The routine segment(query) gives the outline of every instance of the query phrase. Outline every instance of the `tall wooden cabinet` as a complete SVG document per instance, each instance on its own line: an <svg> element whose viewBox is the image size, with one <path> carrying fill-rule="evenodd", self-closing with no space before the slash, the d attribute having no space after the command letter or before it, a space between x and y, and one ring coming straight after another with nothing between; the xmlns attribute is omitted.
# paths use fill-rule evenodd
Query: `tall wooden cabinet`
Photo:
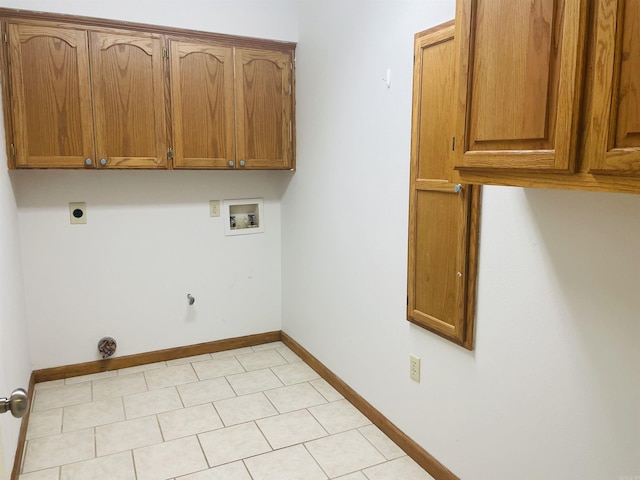
<svg viewBox="0 0 640 480"><path fill-rule="evenodd" d="M473 348L479 205L479 187L459 183L458 173L453 169L451 142L454 126L454 117L450 103L454 88L454 24L450 22L416 35L415 41L410 199L408 273L407 319L469 349Z"/></svg>
<svg viewBox="0 0 640 480"><path fill-rule="evenodd" d="M291 169L295 168L294 81L294 44L96 19L0 9L4 38L2 53L3 94L10 168L84 168Z"/></svg>

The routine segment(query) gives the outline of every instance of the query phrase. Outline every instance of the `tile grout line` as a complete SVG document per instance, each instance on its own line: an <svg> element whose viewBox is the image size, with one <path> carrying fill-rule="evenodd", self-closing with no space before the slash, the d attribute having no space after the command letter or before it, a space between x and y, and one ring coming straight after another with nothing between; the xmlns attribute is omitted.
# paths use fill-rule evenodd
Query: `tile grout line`
<svg viewBox="0 0 640 480"><path fill-rule="evenodd" d="M315 457L308 448L306 444L309 442L304 442L301 444L305 450L313 460L314 462L327 477L327 478L331 478L327 471L321 466Z"/></svg>
<svg viewBox="0 0 640 480"><path fill-rule="evenodd" d="M311 442L324 438L328 438L355 430L360 438L364 438L366 444L372 447L373 451L378 452L381 458L378 462L342 475L347 475L360 473L364 478L369 479L370 477L364 473L364 468L369 468L385 464L402 457L389 458L366 436L359 429L375 425L370 422L366 425L353 427L340 432L330 433L317 416L312 413L311 408L324 405L330 405L338 401L344 401L350 405L354 405L343 397L336 399L332 393L328 390L327 395L323 394L319 387L310 382L323 379L320 377L315 378L288 384L277 374L274 368L289 365L294 365L298 363L306 364L303 359L290 361L277 349L283 345L274 345L273 347L251 352L246 352L241 355L248 355L252 353L269 352L273 350L279 358L286 363L263 367L255 370L248 370L240 361L237 354L231 356L240 366L243 371L235 374L222 375L219 377L212 377L224 379L224 385L230 389L234 396L228 398L229 400L255 394L261 393L263 399L266 398L268 405L273 409L275 413L262 417L231 425L226 424L215 405L215 400L187 407L184 399L178 388L182 384L170 385L164 388L170 387L176 392L180 401L181 407L170 410L176 412L183 411L189 408L204 405L211 405L220 422L220 426L206 431L180 437L177 439L186 438L195 435L200 449L200 453L204 456L205 462L208 468L194 472L187 472L171 476L174 480L179 477L186 475L190 475L220 467L224 465L231 464L239 460L245 471L252 480L254 476L249 470L246 460L264 455L268 455L274 452L280 451L299 446L302 446L305 452L310 456L314 463L325 476L330 477L311 452L307 446ZM212 466L202 443L200 435L218 430L222 431L228 428L250 423L254 425L260 433L261 437L266 441L266 445L271 449L269 451L245 457L218 465ZM263 419L276 418L289 414L306 411L310 418L319 425L323 433L323 436L286 445L279 448L274 448L274 445L258 422ZM305 385L305 390L309 384L312 391L320 395L315 401L322 399L324 403L295 409L290 411L282 412L277 408L275 402L265 393L276 390ZM259 371L262 370L269 370L282 385L281 386L264 389L262 387L258 390L241 395L240 396L229 380L229 375L239 375ZM142 418L151 416L155 416L155 425L158 429L160 434L160 442L152 445L159 445L166 444L168 441L160 423L160 414L166 412L157 412L150 415L135 418ZM140 372L142 375L146 391L137 393L151 392L149 385L147 373L165 369L169 367L178 367L185 364L175 365L170 365L164 362L163 368L144 370ZM115 395L118 399L124 415L124 420L113 422L105 425L112 425L133 420L128 418L124 400L125 396L122 394L122 390L119 390L120 395ZM188 362L189 368L183 368L184 372L189 371L195 374L196 379L186 383L189 384L200 383L210 379L201 379L193 362ZM95 380L87 380L90 385L90 400L77 405L93 403L96 402L96 391ZM98 425L92 426L93 438L93 459L102 458L98 457L97 442L97 431ZM134 447L128 450L133 467L133 476L138 479L137 467L135 463ZM60 434L63 434L65 413L69 407L75 404L61 406L61 419ZM61 480L63 467L70 464L56 466L58 479ZM22 460L21 473L24 468L27 446L30 440L26 440L24 448L25 454ZM197 360L199 362L217 360L211 354L210 358ZM112 378L121 378L125 375L119 377L119 371L118 375ZM51 437L54 435L46 435L42 438ZM213 395L218 390L211 390ZM219 400L227 400L227 397ZM274 436L273 441L278 440ZM385 443L381 443L382 449ZM69 387L76 385L72 383ZM60 387L67 387L67 385L63 385ZM287 397L284 393L283 399ZM259 385L260 381L254 384ZM79 385L85 382L78 382ZM299 404L306 403L307 400ZM84 461L80 461L75 463L81 463ZM268 354L265 358L269 358ZM290 434L288 438L292 438ZM389 439L392 443L396 443ZM203 424L200 428L204 427Z"/></svg>

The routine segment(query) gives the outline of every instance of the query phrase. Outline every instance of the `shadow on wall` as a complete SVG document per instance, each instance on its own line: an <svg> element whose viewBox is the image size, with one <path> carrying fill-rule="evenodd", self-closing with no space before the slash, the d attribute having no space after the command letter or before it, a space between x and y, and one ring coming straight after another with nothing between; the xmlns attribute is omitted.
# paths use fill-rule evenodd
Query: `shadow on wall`
<svg viewBox="0 0 640 480"><path fill-rule="evenodd" d="M592 385L593 398L602 414L610 418L612 441L624 442L623 438L616 438L615 432L628 431L627 421L633 420L640 424L634 405L640 404L640 377L636 374L640 361L640 296L640 195L539 190L527 189L525 194L550 264L551 272L555 277L567 314L558 328L567 329L575 336L576 351L582 354L575 362L586 362L581 371L588 372L587 382Z"/></svg>
<svg viewBox="0 0 640 480"><path fill-rule="evenodd" d="M64 204L70 200L70 195L77 199L91 199L93 203L105 206L147 206L152 205L163 206L178 205L225 198L233 199L260 196L272 201L280 201L294 173L290 171L219 171L207 170L199 171L191 170L187 171L117 170L110 171L60 170L13 170L10 175L19 208L38 208L49 207L58 199Z"/></svg>

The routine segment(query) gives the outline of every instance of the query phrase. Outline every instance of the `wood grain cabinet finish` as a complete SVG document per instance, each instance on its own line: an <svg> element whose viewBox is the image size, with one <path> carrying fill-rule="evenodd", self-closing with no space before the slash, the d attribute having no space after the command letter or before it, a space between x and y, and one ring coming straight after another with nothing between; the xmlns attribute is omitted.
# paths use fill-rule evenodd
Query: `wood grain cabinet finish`
<svg viewBox="0 0 640 480"><path fill-rule="evenodd" d="M113 21L0 8L4 39L0 64L4 78L3 94L9 168L259 169L293 169L295 165L294 85L293 58L296 44L290 43Z"/></svg>
<svg viewBox="0 0 640 480"><path fill-rule="evenodd" d="M8 27L8 53L12 85L11 106L13 117L15 162L18 167L83 167L87 159L93 164L95 160L95 150L88 48L88 33L84 29L61 28L54 26L30 25L11 23Z"/></svg>
<svg viewBox="0 0 640 480"><path fill-rule="evenodd" d="M473 348L477 248L480 186L459 185L458 173L454 169L450 142L454 127L454 117L450 102L454 89L454 25L452 21L416 35L414 71L409 236L407 319L469 349Z"/></svg>
<svg viewBox="0 0 640 480"><path fill-rule="evenodd" d="M457 34L461 40L457 53L458 80L456 110L456 166L465 182L480 184L635 193L640 193L640 29L640 9L636 0L457 0Z"/></svg>
<svg viewBox="0 0 640 480"><path fill-rule="evenodd" d="M594 40L593 44L594 56L591 91L592 95L586 131L585 155L593 159L590 165L590 172L596 174L640 176L640 4L633 0L599 0L594 14L595 18Z"/></svg>
<svg viewBox="0 0 640 480"><path fill-rule="evenodd" d="M174 168L228 168L230 163L235 164L235 121L233 48L185 40L173 40L169 41L169 54L171 73L172 122L174 141Z"/></svg>
<svg viewBox="0 0 640 480"><path fill-rule="evenodd" d="M166 168L166 145L161 37L142 33L107 33L45 24L8 23L9 62L12 84L11 102L13 113L15 162L17 167L54 168L96 167L101 168Z"/></svg>
<svg viewBox="0 0 640 480"><path fill-rule="evenodd" d="M293 60L290 54L283 52L236 48L235 53L236 75L236 141L238 162L242 168L260 168L287 169L293 167L293 87L292 80Z"/></svg>
<svg viewBox="0 0 640 480"><path fill-rule="evenodd" d="M456 166L462 168L504 168L569 172L575 169L582 57L584 21L586 17L583 0L458 0L458 12L460 47L459 57L460 77L459 82L456 137Z"/></svg>
<svg viewBox="0 0 640 480"><path fill-rule="evenodd" d="M167 168L167 147L165 113L164 80L161 36L144 33L122 33L90 32L90 52L94 107L94 119L98 168L110 167L143 168Z"/></svg>
<svg viewBox="0 0 640 480"><path fill-rule="evenodd" d="M226 47L178 40L170 40L170 51L173 128L175 151L174 168L293 169L293 130L292 57L290 53L270 50Z"/></svg>

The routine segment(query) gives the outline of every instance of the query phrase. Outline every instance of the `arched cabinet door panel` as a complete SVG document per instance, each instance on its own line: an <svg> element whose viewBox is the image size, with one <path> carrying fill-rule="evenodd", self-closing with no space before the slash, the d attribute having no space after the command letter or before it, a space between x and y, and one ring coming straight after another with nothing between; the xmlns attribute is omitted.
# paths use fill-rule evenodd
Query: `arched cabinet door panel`
<svg viewBox="0 0 640 480"><path fill-rule="evenodd" d="M143 33L124 34L105 32L90 32L90 49L94 104L94 115L98 166L112 168L166 168L167 156L162 38L158 35Z"/></svg>
<svg viewBox="0 0 640 480"><path fill-rule="evenodd" d="M229 168L229 162L235 162L234 114L233 49L229 47L172 39L169 43L169 54L171 73L172 122L174 153L174 168Z"/></svg>
<svg viewBox="0 0 640 480"><path fill-rule="evenodd" d="M292 84L293 61L291 53L243 48L235 48L236 76L235 80L236 98L236 151L238 163L244 168L269 169L293 169L294 162L293 84Z"/></svg>
<svg viewBox="0 0 640 480"><path fill-rule="evenodd" d="M19 167L29 167L76 168L84 166L88 158L93 164L95 154L87 39L87 32L82 29L62 28L51 26L8 23L8 53L12 93L11 105L14 134L15 165Z"/></svg>

